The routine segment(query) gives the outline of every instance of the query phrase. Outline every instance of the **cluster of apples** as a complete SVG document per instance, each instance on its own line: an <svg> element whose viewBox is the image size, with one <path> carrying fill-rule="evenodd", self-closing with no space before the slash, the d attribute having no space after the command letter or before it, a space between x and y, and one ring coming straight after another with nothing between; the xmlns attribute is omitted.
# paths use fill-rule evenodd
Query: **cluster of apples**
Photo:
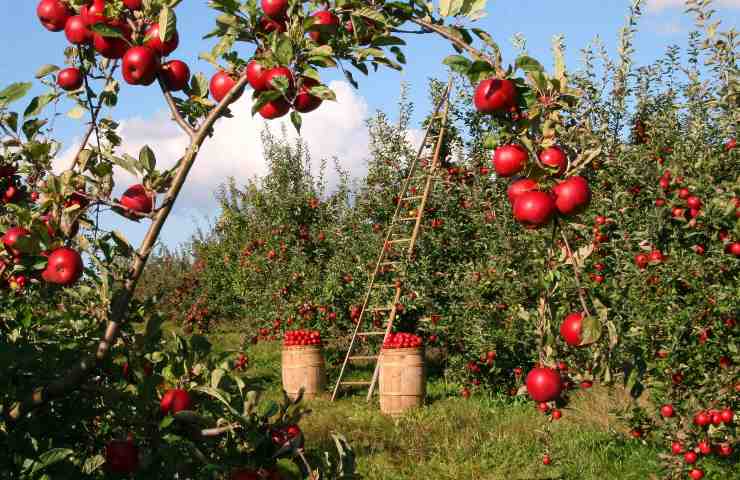
<svg viewBox="0 0 740 480"><path fill-rule="evenodd" d="M72 45L89 46L102 56L109 59L122 59L122 72L125 81L132 85L151 85L159 74L169 90L178 91L185 88L190 78L190 71L188 65L178 59L162 64L161 59L166 57L176 49L179 43L178 32L174 31L164 42L161 37L159 24L140 22L132 18L109 18L105 16L107 0L89 0L76 11L68 4L61 0L41 0L37 8L37 14L43 26L47 29L54 32L64 31L67 39ZM84 82L84 73L78 67L70 67L57 72L57 83L59 87L67 91L73 91L82 87ZM123 0L124 5L130 13L143 9L143 0ZM102 25L119 32L121 36L105 36L92 30L95 25Z"/></svg>
<svg viewBox="0 0 740 480"><path fill-rule="evenodd" d="M16 171L15 166L10 165L6 166L0 166L0 205L19 202L24 195L24 188L21 184L20 180L20 176L16 175Z"/></svg>
<svg viewBox="0 0 740 480"><path fill-rule="evenodd" d="M383 349L415 348L421 347L423 345L423 341L421 337L415 334L400 332L395 333L390 333L383 342Z"/></svg>
<svg viewBox="0 0 740 480"><path fill-rule="evenodd" d="M300 329L298 330L286 331L284 338L284 347L303 346L317 346L322 344L321 335L319 331L315 330L308 330Z"/></svg>
<svg viewBox="0 0 740 480"><path fill-rule="evenodd" d="M580 176L572 176L559 182L549 191L543 190L534 178L516 178L508 188L507 194L513 210L514 218L528 228L536 228L548 223L556 213L567 216L582 212L590 202L591 192L587 180ZM517 111L518 94L514 83L507 79L485 79L477 85L474 97L474 105L479 112L490 114ZM492 163L497 175L506 178L513 177L525 171L529 162L529 152L520 144L506 144L498 147L494 152ZM564 175L568 165L567 155L560 146L551 146L539 152L539 163L554 176Z"/></svg>

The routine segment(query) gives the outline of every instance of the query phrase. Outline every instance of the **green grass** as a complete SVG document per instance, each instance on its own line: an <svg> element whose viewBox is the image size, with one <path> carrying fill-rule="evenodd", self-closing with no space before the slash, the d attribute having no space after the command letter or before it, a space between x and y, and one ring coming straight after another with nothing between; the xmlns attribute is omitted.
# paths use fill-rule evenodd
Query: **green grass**
<svg viewBox="0 0 740 480"><path fill-rule="evenodd" d="M550 425L550 435L545 433L546 417L536 411L529 402L514 403L481 395L466 400L447 390L442 380L431 378L428 385L428 406L411 411L396 420L380 414L377 401L367 404L363 395L348 396L332 404L328 398L306 402L313 412L302 421L309 459L333 448L330 432L340 432L347 437L357 456L358 471L363 478L381 480L421 479L430 480L453 479L642 479L659 478L656 451L624 436L612 434L624 428L607 411L623 400L622 396L597 388L575 395L565 409L563 419ZM251 378L266 398L281 399L280 374L280 347L275 344L261 344L249 349ZM225 348L239 340L225 336L217 343ZM542 456L547 449L553 461L551 466L542 466Z"/></svg>

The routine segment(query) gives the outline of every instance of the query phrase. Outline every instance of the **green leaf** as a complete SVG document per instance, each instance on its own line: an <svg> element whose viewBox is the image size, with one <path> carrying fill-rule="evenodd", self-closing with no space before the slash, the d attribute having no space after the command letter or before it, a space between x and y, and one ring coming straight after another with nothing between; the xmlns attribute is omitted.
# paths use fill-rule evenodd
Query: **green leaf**
<svg viewBox="0 0 740 480"><path fill-rule="evenodd" d="M59 70L59 67L55 65L51 64L46 64L39 68L35 74L35 78L40 79L50 74Z"/></svg>
<svg viewBox="0 0 740 480"><path fill-rule="evenodd" d="M160 41L165 42L170 40L176 31L176 25L177 21L175 11L168 7L164 7L160 12L159 19L159 33Z"/></svg>
<svg viewBox="0 0 740 480"><path fill-rule="evenodd" d="M116 28L104 23L99 23L91 26L90 29L91 31L105 37L112 38L116 38L120 39L127 40L120 29Z"/></svg>
<svg viewBox="0 0 740 480"><path fill-rule="evenodd" d="M211 387L214 388L218 388L226 372L226 371L220 368L219 368L212 370L211 377Z"/></svg>
<svg viewBox="0 0 740 480"><path fill-rule="evenodd" d="M335 92L327 87L322 85L318 85L313 87L309 90L310 94L320 98L323 100L336 101L336 96Z"/></svg>
<svg viewBox="0 0 740 480"><path fill-rule="evenodd" d="M58 95L54 93L49 93L34 97L27 107L24 112L24 117L34 117L39 115L43 111L44 107L56 99Z"/></svg>
<svg viewBox="0 0 740 480"><path fill-rule="evenodd" d="M1 91L0 92L0 107L4 107L24 97L32 87L34 85L29 82L22 83L18 82L10 85Z"/></svg>
<svg viewBox="0 0 740 480"><path fill-rule="evenodd" d="M516 68L521 69L526 72L544 72L544 67L538 61L531 57L524 55L517 57L515 64Z"/></svg>
<svg viewBox="0 0 740 480"><path fill-rule="evenodd" d="M235 415L240 415L231 405L225 393L220 390L214 388L203 386L199 386L194 389L206 394L220 401L231 412Z"/></svg>
<svg viewBox="0 0 740 480"><path fill-rule="evenodd" d="M67 114L69 118L77 120L83 117L87 111L85 108L80 105L77 105L71 109Z"/></svg>
<svg viewBox="0 0 740 480"><path fill-rule="evenodd" d="M139 160L138 162L141 169L151 173L155 169L156 165L156 158L154 153L148 145L146 145L139 151Z"/></svg>
<svg viewBox="0 0 740 480"><path fill-rule="evenodd" d="M300 133L302 122L301 114L296 111L292 111L290 117L291 121L294 127L298 133Z"/></svg>
<svg viewBox="0 0 740 480"><path fill-rule="evenodd" d="M74 451L70 449L56 448L42 453L32 469L31 474L34 474L47 467L64 460L74 454Z"/></svg>
<svg viewBox="0 0 740 480"><path fill-rule="evenodd" d="M462 9L464 4L464 0L440 0L439 10L441 16L445 17L458 15Z"/></svg>

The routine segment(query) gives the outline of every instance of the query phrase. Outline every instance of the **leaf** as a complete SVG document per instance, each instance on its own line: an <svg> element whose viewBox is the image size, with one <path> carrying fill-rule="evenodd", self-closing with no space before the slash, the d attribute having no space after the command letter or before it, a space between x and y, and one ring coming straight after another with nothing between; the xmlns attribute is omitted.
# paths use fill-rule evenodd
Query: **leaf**
<svg viewBox="0 0 740 480"><path fill-rule="evenodd" d="M302 122L301 114L296 111L292 111L290 117L291 121L294 127L298 133L300 133Z"/></svg>
<svg viewBox="0 0 740 480"><path fill-rule="evenodd" d="M203 386L199 386L194 389L204 393L220 401L231 412L235 415L238 415L238 413L231 405L225 393L220 390L214 388Z"/></svg>
<svg viewBox="0 0 740 480"><path fill-rule="evenodd" d="M176 25L177 21L175 12L170 7L165 7L160 11L159 20L159 33L160 41L163 42L169 41L176 32Z"/></svg>
<svg viewBox="0 0 740 480"><path fill-rule="evenodd" d="M18 82L10 85L1 91L0 92L0 107L6 106L24 97L28 92L32 88L33 84L29 82L22 83Z"/></svg>
<svg viewBox="0 0 740 480"><path fill-rule="evenodd" d="M120 39L127 40L120 29L116 28L104 23L99 23L89 27L91 31L100 35L104 37L112 38L116 38Z"/></svg>
<svg viewBox="0 0 740 480"><path fill-rule="evenodd" d="M520 55L516 60L515 64L516 68L521 69L526 72L544 72L544 67L540 63L540 62L531 57L524 55Z"/></svg>
<svg viewBox="0 0 740 480"><path fill-rule="evenodd" d="M148 172L152 172L156 166L156 158L154 153L148 145L146 145L139 151L139 164L140 168Z"/></svg>
<svg viewBox="0 0 740 480"><path fill-rule="evenodd" d="M59 70L59 67L55 65L51 64L46 64L41 67L36 71L35 78L40 79L50 74Z"/></svg>
<svg viewBox="0 0 740 480"><path fill-rule="evenodd" d="M582 323L582 340L580 344L582 346L588 345L596 342L600 338L602 329L599 319L593 316L584 316Z"/></svg>
<svg viewBox="0 0 740 480"><path fill-rule="evenodd" d="M27 107L24 112L24 117L33 117L37 116L41 113L45 106L53 101L58 98L58 94L52 93L48 93L46 94L34 97Z"/></svg>
<svg viewBox="0 0 740 480"><path fill-rule="evenodd" d="M212 370L211 377L211 387L214 388L218 388L226 372L226 371L220 368L219 368Z"/></svg>
<svg viewBox="0 0 740 480"><path fill-rule="evenodd" d="M80 105L77 105L71 109L67 114L69 118L77 120L83 117L87 111L85 108Z"/></svg>
<svg viewBox="0 0 740 480"><path fill-rule="evenodd" d="M459 14L462 9L464 4L464 0L440 0L439 11L440 9L440 15L444 17L451 16L455 16Z"/></svg>
<svg viewBox="0 0 740 480"><path fill-rule="evenodd" d="M92 457L88 457L85 461L82 467L83 473L87 474L91 474L105 464L105 458L100 454Z"/></svg>
<svg viewBox="0 0 740 480"><path fill-rule="evenodd" d="M63 461L75 453L72 449L55 448L42 453L32 469L31 474L36 473L45 468L54 464Z"/></svg>

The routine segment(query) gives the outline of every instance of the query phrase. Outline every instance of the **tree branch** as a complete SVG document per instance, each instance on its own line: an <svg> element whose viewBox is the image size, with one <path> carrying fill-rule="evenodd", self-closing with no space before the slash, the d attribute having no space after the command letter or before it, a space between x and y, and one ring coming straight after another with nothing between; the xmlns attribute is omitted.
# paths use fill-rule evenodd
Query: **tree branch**
<svg viewBox="0 0 740 480"><path fill-rule="evenodd" d="M157 77L158 82L171 113L173 119L188 136L192 141L196 132L185 120L178 110L171 93L164 82L160 73Z"/></svg>
<svg viewBox="0 0 740 480"><path fill-rule="evenodd" d="M212 127L223 114L228 106L236 100L243 91L247 83L247 76L242 76L233 88L209 114L192 139L183 158L172 185L166 194L163 207L158 210L150 227L135 256L123 287L115 293L111 304L108 324L104 336L100 341L95 354L83 359L69 371L67 375L51 383L47 386L38 388L11 408L5 410L8 423L12 423L51 400L62 397L77 389L101 361L105 359L120 333L120 328L128 313L128 308L138 281L166 221L205 140L211 133Z"/></svg>
<svg viewBox="0 0 740 480"><path fill-rule="evenodd" d="M563 229L559 229L561 230L561 238L563 239L566 250L568 256L571 260L573 267L574 272L574 276L577 287L580 300L582 306L586 315L589 316L591 315L589 311L582 287L581 285L580 270L577 264L576 258L573 255L566 235Z"/></svg>

